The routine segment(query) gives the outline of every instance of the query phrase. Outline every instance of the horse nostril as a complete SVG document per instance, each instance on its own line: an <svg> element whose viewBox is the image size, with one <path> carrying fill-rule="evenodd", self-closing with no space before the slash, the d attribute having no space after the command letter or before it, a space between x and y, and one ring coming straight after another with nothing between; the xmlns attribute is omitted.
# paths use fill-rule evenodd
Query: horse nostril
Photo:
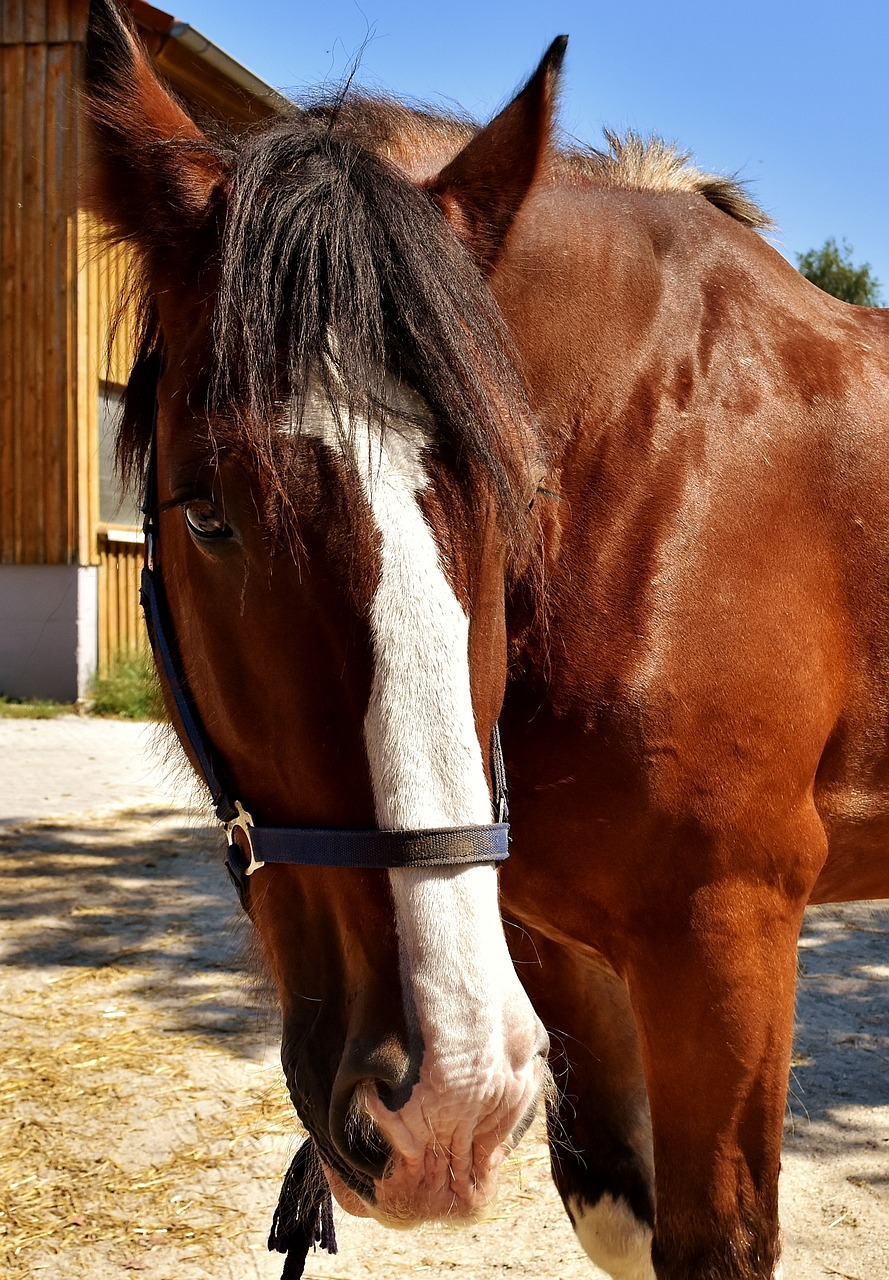
<svg viewBox="0 0 889 1280"><path fill-rule="evenodd" d="M407 1102L413 1090L414 1084L412 1080L403 1079L397 1082L377 1079L371 1082L381 1102L386 1109L393 1112L400 1110Z"/></svg>
<svg viewBox="0 0 889 1280"><path fill-rule="evenodd" d="M405 1104L419 1079L421 1046L412 1054L396 1039L369 1047L356 1040L344 1055L337 1073L334 1091L351 1107L353 1095L362 1095L369 1089L375 1089L386 1109L397 1111Z"/></svg>
<svg viewBox="0 0 889 1280"><path fill-rule="evenodd" d="M368 1094L377 1093L384 1101L384 1106L397 1110L405 1085L390 1078L387 1072L384 1078L366 1072L359 1078L348 1070L340 1070L330 1100L330 1137L343 1160L353 1169L372 1178L380 1178L391 1157L390 1147L372 1119L366 1104ZM408 1085L407 1094L411 1091L412 1085Z"/></svg>
<svg viewBox="0 0 889 1280"><path fill-rule="evenodd" d="M355 1171L374 1178L380 1178L390 1158L391 1151L373 1121L365 1105L365 1099L368 1088L373 1088L373 1083L366 1080L346 1096L334 1094L331 1107L330 1130L331 1140L344 1161Z"/></svg>
<svg viewBox="0 0 889 1280"><path fill-rule="evenodd" d="M390 1148L370 1116L366 1104L367 1094L375 1092L388 1110L399 1110L410 1096L419 1074L419 1068L400 1044L391 1042L370 1047L356 1040L342 1059L331 1095L329 1122L331 1139L343 1159L357 1171L376 1178L381 1176L391 1156Z"/></svg>

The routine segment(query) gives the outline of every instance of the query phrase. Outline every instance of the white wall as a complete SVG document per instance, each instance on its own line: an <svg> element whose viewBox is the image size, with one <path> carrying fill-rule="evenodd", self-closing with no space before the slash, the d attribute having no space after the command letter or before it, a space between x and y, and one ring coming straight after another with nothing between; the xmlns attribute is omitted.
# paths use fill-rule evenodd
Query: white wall
<svg viewBox="0 0 889 1280"><path fill-rule="evenodd" d="M0 565L0 694L18 698L44 698L70 702L86 696L97 662L97 610L98 570L94 567L47 565L38 566Z"/></svg>

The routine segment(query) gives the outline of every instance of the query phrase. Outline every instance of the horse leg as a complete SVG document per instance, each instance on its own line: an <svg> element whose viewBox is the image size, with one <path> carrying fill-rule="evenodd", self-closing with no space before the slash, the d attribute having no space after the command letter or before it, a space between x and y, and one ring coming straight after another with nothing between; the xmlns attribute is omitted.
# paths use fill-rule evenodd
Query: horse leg
<svg viewBox="0 0 889 1280"><path fill-rule="evenodd" d="M772 888L739 879L697 887L675 912L651 911L635 932L626 971L648 1087L653 1135L657 1211L652 1253L658 1280L768 1280L775 1275L779 1252L778 1185L783 1118L792 1039L797 942L803 907Z"/></svg>
<svg viewBox="0 0 889 1280"><path fill-rule="evenodd" d="M518 972L536 1010L551 1035L551 1063L558 1092L546 1102L553 1177L582 1248L598 1267L618 1280L653 1280L651 1241L653 1218L653 1174L649 1115L639 1047L626 987L608 964L589 948L554 941L531 928L517 925L506 929Z"/></svg>

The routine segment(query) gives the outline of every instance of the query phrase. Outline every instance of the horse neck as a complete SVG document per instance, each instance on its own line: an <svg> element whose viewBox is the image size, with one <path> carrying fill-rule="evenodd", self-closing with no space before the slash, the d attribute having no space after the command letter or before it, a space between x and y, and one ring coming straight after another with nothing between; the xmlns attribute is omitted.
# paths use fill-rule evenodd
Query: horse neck
<svg viewBox="0 0 889 1280"><path fill-rule="evenodd" d="M491 284L516 342L549 468L534 507L536 550L513 591L510 631L514 660L523 671L535 670L547 683L569 659L552 639L566 625L565 598L574 595L579 607L592 614L598 594L607 606L609 573L614 581L623 573L622 554L629 563L634 512L647 511L648 496L663 485L662 461L688 449L693 433L708 429L693 424L687 411L701 368L707 306L717 307L696 242L722 235L730 257L768 249L751 233L698 197L669 197L583 185L548 186L522 212ZM617 584L621 594L630 589L624 579Z"/></svg>

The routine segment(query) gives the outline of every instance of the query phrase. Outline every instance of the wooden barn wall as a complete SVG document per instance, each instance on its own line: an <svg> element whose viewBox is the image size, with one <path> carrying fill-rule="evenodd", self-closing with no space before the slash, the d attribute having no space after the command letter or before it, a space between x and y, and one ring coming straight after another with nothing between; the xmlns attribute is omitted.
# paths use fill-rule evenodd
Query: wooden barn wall
<svg viewBox="0 0 889 1280"><path fill-rule="evenodd" d="M28 564L97 563L98 474L97 441L99 381L125 382L130 352L126 324L109 360L107 332L127 271L122 250L103 248L88 217L77 210L77 179L83 148L77 94L87 0L2 0L0 7L0 136L3 142L0 166L0 563Z"/></svg>
<svg viewBox="0 0 889 1280"><path fill-rule="evenodd" d="M119 530L99 522L99 408L103 382L117 389L125 384L132 359L132 326L125 316L112 351L107 337L126 285L128 266L126 251L103 244L93 221L78 206L77 183L85 147L77 94L89 0L0 0L0 496L0 564L75 564L97 566L100 667L144 642L137 602L141 547ZM148 29L144 34L178 89L238 127L272 113L273 105L246 95L238 86L214 78L192 52Z"/></svg>
<svg viewBox="0 0 889 1280"><path fill-rule="evenodd" d="M98 540L99 552L98 592L98 665L100 674L106 674L114 661L147 648L147 638L139 600L139 587L143 557L142 545L118 541L101 533Z"/></svg>
<svg viewBox="0 0 889 1280"><path fill-rule="evenodd" d="M77 271L76 175L79 155L75 85L86 4L46 0L4 0L0 6L0 136L3 142L0 164L0 563L76 563L80 549L77 484L76 293L73 284Z"/></svg>
<svg viewBox="0 0 889 1280"><path fill-rule="evenodd" d="M0 42L7 44L75 43L83 40L88 12L88 0L2 0L0 7Z"/></svg>

